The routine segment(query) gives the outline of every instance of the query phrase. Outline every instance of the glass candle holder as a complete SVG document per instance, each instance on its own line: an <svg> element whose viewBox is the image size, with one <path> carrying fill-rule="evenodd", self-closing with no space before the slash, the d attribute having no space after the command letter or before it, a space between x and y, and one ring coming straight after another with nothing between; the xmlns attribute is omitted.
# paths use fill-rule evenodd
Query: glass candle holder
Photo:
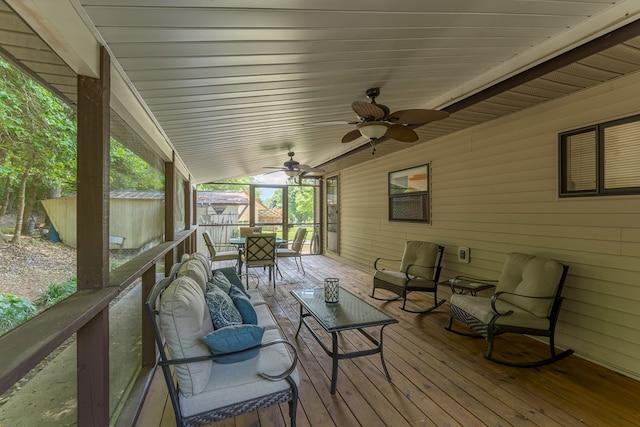
<svg viewBox="0 0 640 427"><path fill-rule="evenodd" d="M326 303L335 303L339 302L339 278L326 278L324 281L324 298Z"/></svg>

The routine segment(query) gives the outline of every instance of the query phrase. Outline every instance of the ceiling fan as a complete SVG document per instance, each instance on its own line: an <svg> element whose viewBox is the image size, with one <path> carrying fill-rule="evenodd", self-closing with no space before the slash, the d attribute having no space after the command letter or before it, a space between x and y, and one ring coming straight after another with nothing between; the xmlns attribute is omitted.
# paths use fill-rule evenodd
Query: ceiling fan
<svg viewBox="0 0 640 427"><path fill-rule="evenodd" d="M293 159L295 154L292 150L287 153L289 160L284 162L282 167L265 167L268 169L277 169L284 172L290 178L294 179L300 177L314 177L318 174L324 173L324 170L316 168L313 168L305 164L301 164L297 161Z"/></svg>
<svg viewBox="0 0 640 427"><path fill-rule="evenodd" d="M446 118L450 115L447 111L423 109L413 109L401 110L391 113L389 107L375 102L380 93L380 88L370 88L364 93L372 102L354 101L351 106L353 110L357 115L359 121L349 122L351 124L356 124L357 128L343 136L342 143L349 143L362 136L368 138L375 154L375 144L378 139L384 137L404 142L414 142L419 139L418 135L409 125L420 125Z"/></svg>

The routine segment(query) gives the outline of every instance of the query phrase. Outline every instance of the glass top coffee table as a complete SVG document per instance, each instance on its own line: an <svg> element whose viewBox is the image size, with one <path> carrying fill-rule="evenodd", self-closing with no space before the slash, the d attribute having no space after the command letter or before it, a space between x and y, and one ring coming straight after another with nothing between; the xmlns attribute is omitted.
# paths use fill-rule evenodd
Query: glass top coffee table
<svg viewBox="0 0 640 427"><path fill-rule="evenodd" d="M340 290L339 303L324 303L324 289L320 288L314 289L294 290L290 292L300 304L300 320L296 334L296 338L303 323L327 354L332 357L332 367L331 394L335 394L337 384L338 364L339 359L347 359L379 353L383 370L389 382L390 378L383 356L383 333L384 327L399 322L385 313L342 288ZM343 353L339 353L338 342L338 332L357 329L362 334L373 344L373 348ZM323 329L331 335L331 349L326 345L316 331L308 323L309 316L313 318ZM363 329L371 327L381 327L378 339Z"/></svg>

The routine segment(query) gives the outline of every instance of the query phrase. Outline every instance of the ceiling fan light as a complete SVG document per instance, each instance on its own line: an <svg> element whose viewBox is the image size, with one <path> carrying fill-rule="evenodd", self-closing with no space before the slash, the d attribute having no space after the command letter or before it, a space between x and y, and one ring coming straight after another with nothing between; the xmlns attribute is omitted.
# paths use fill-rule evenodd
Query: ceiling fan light
<svg viewBox="0 0 640 427"><path fill-rule="evenodd" d="M366 138L374 140L383 137L387 131L389 124L382 122L364 122L359 125L358 128L362 136Z"/></svg>
<svg viewBox="0 0 640 427"><path fill-rule="evenodd" d="M289 177L296 177L300 171L296 170L288 169L290 170L285 170L285 174Z"/></svg>

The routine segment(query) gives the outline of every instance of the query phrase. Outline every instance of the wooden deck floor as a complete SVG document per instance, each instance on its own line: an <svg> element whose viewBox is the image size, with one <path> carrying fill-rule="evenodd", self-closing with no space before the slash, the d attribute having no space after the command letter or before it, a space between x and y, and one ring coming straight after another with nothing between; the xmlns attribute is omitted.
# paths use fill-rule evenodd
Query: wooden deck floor
<svg viewBox="0 0 640 427"><path fill-rule="evenodd" d="M415 315L400 310L398 302L385 303L369 298L372 278L370 274L321 256L304 257L306 276L301 280L291 258L280 263L284 277L275 288L262 282L260 289L288 339L297 345L301 381L298 411L298 426L535 426L640 426L640 383L572 355L554 364L540 368L511 368L484 360L485 341L452 334L444 329L448 319L448 305L444 305L429 315ZM303 327L298 339L294 337L298 322L298 306L289 293L291 289L309 287L310 282L320 285L326 276L339 277L342 286L397 318L400 323L386 327L384 339L385 359L393 381L386 382L378 355L341 361L336 394L330 395L331 360ZM176 426L162 377L157 374L137 426ZM286 404L219 422L211 426L284 426L289 424ZM548 348L526 337L507 335L499 337L497 349L506 357L546 352ZM349 348L365 346L359 333L344 333L340 345ZM415 294L410 297L417 301L425 297Z"/></svg>

